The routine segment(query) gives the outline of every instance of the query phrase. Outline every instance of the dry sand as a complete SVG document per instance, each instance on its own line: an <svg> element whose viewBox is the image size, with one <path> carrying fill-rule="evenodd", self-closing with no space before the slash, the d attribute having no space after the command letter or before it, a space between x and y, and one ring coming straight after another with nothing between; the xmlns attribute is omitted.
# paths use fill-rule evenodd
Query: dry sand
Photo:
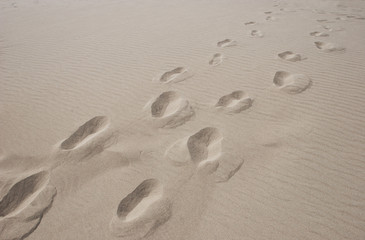
<svg viewBox="0 0 365 240"><path fill-rule="evenodd" d="M154 240L230 240L253 239L364 240L365 235L365 1L308 0L257 1L245 0L158 1L136 0L75 1L1 0L0 8L0 239L59 240L143 239Z"/></svg>

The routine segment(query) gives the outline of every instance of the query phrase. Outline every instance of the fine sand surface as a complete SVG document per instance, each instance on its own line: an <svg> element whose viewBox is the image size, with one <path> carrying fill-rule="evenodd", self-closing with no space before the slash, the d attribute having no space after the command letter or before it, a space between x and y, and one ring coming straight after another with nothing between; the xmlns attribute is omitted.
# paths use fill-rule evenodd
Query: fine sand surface
<svg viewBox="0 0 365 240"><path fill-rule="evenodd" d="M48 0L0 0L0 240L112 240L116 239L181 240L294 240L365 240L365 1L357 0L257 0L198 0L145 0Z"/></svg>

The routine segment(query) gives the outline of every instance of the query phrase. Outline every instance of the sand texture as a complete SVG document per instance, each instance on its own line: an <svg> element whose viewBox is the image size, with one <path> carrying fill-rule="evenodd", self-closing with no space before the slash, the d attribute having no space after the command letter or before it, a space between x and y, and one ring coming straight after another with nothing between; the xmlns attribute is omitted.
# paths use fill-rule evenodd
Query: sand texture
<svg viewBox="0 0 365 240"><path fill-rule="evenodd" d="M365 240L365 0L226 0L179 1L175 0L47 0L1 0L0 8L0 240L294 240Z"/></svg>

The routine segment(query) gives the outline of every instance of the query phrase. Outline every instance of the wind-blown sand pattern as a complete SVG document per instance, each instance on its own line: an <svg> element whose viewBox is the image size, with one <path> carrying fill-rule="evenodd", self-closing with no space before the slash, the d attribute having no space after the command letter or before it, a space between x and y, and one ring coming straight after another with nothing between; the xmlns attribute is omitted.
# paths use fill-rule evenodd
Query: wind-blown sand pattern
<svg viewBox="0 0 365 240"><path fill-rule="evenodd" d="M309 239L314 240L365 240L365 107L365 44L365 0L328 0L194 1L162 0L86 1L61 0L37 1L1 0L0 8L0 240L217 240L267 240Z"/></svg>

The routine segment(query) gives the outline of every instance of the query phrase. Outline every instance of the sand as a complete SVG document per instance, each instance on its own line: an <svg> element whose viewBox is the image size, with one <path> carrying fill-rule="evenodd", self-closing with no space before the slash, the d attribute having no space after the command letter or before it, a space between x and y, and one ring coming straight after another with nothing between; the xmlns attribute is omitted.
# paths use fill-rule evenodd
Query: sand
<svg viewBox="0 0 365 240"><path fill-rule="evenodd" d="M139 239L158 240L230 240L253 239L364 240L365 234L365 2L358 0L284 0L280 1L258 0L147 1L109 0L72 1L2 0L0 7L0 240L61 240Z"/></svg>

